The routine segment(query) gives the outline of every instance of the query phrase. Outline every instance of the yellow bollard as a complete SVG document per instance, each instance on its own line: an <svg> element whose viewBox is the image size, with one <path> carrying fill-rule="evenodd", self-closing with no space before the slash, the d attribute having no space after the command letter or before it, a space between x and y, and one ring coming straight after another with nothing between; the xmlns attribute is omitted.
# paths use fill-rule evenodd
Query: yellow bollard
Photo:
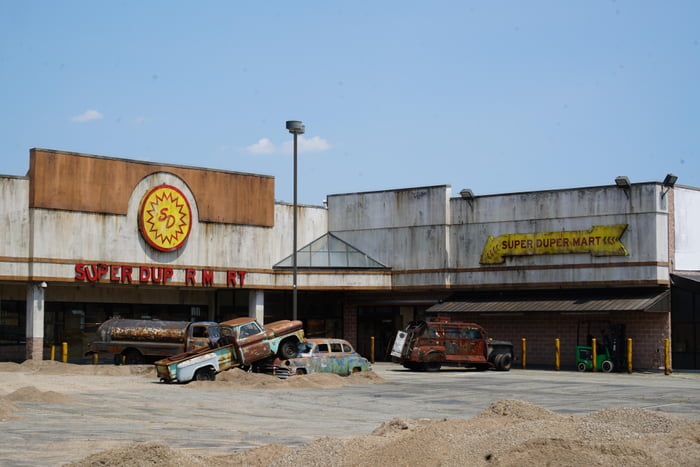
<svg viewBox="0 0 700 467"><path fill-rule="evenodd" d="M628 365L627 372L631 374L633 370L632 361L632 339L628 337L627 342L627 367Z"/></svg>
<svg viewBox="0 0 700 467"><path fill-rule="evenodd" d="M375 351L375 338L373 335L370 339L370 345L371 343L370 352L370 363L375 363L375 357L374 359Z"/></svg>
<svg viewBox="0 0 700 467"><path fill-rule="evenodd" d="M592 371L597 371L597 339L593 337L592 342Z"/></svg>
<svg viewBox="0 0 700 467"><path fill-rule="evenodd" d="M92 356L92 362L95 366L96 365L99 363L99 354L97 353L93 353Z"/></svg>
<svg viewBox="0 0 700 467"><path fill-rule="evenodd" d="M67 363L68 359L68 343L66 342L62 342L62 351L61 360L63 363Z"/></svg>
<svg viewBox="0 0 700 467"><path fill-rule="evenodd" d="M55 345L51 345L50 352L50 359L52 362L55 358Z"/></svg>
<svg viewBox="0 0 700 467"><path fill-rule="evenodd" d="M526 370L527 354L527 349L526 338L522 338L522 368Z"/></svg>
<svg viewBox="0 0 700 467"><path fill-rule="evenodd" d="M556 337L555 342L555 370L558 371L560 370L560 339Z"/></svg>
<svg viewBox="0 0 700 467"><path fill-rule="evenodd" d="M670 349L670 339L665 339L664 343L665 353L665 375L670 375L671 371Z"/></svg>

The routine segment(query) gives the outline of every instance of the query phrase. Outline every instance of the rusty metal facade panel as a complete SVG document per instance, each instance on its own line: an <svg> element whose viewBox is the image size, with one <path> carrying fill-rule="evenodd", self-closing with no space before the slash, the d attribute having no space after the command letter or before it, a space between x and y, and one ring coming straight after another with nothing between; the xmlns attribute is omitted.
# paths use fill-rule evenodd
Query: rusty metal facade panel
<svg viewBox="0 0 700 467"><path fill-rule="evenodd" d="M29 208L39 208L126 215L130 196L137 183L146 176L159 172L173 173L184 181L195 196L199 212L199 221L270 227L274 225L274 178L269 176L237 173L158 164L39 149L32 149L30 155L30 185Z"/></svg>
<svg viewBox="0 0 700 467"><path fill-rule="evenodd" d="M669 296L671 292L654 290L631 293L620 291L618 296L608 294L598 295L594 293L582 294L569 294L510 297L506 298L493 296L442 302L431 307L426 311L447 313L456 312L502 313L515 312L590 312L613 311L670 311Z"/></svg>

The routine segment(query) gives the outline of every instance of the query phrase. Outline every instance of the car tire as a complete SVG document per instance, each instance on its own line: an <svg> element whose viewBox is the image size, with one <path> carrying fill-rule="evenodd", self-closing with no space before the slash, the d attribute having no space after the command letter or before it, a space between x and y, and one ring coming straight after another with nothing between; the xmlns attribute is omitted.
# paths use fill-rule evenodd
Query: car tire
<svg viewBox="0 0 700 467"><path fill-rule="evenodd" d="M601 367L602 371L608 373L612 371L614 366L612 361L606 360L602 362Z"/></svg>
<svg viewBox="0 0 700 467"><path fill-rule="evenodd" d="M586 365L584 362L580 362L577 364L577 368L579 372L585 372L587 368L586 369Z"/></svg>
<svg viewBox="0 0 700 467"><path fill-rule="evenodd" d="M124 364L131 365L144 364L145 360L142 354L137 350L132 349L125 352L124 357Z"/></svg>
<svg viewBox="0 0 700 467"><path fill-rule="evenodd" d="M297 353L297 342L291 339L282 342L278 351L278 355L283 359L290 359L295 357Z"/></svg>
<svg viewBox="0 0 700 467"><path fill-rule="evenodd" d="M496 369L500 371L509 371L511 367L512 363L512 358L511 354L507 353L503 354L496 355L495 361L496 365Z"/></svg>
<svg viewBox="0 0 700 467"><path fill-rule="evenodd" d="M194 378L195 381L215 381L216 375L214 368L210 367L201 368L195 373Z"/></svg>

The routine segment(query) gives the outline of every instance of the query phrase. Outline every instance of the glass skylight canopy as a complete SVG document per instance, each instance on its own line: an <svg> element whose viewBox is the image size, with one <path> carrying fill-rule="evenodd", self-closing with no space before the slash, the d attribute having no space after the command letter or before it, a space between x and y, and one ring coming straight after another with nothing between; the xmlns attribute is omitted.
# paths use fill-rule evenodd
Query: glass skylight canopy
<svg viewBox="0 0 700 467"><path fill-rule="evenodd" d="M376 269L387 269L387 267L330 233L327 233L297 251L297 268L339 268ZM275 265L274 268L293 268L291 255Z"/></svg>

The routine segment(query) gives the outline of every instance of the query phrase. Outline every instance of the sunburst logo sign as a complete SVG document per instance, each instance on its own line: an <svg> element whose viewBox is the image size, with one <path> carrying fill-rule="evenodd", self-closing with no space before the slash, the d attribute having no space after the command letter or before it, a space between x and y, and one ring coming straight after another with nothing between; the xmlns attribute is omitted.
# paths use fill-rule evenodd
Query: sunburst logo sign
<svg viewBox="0 0 700 467"><path fill-rule="evenodd" d="M181 191L175 187L168 185L160 185L150 190L142 199L139 211L139 223L141 233L146 241L154 248L161 251L174 251L183 246L191 230L192 218L189 202Z"/></svg>

